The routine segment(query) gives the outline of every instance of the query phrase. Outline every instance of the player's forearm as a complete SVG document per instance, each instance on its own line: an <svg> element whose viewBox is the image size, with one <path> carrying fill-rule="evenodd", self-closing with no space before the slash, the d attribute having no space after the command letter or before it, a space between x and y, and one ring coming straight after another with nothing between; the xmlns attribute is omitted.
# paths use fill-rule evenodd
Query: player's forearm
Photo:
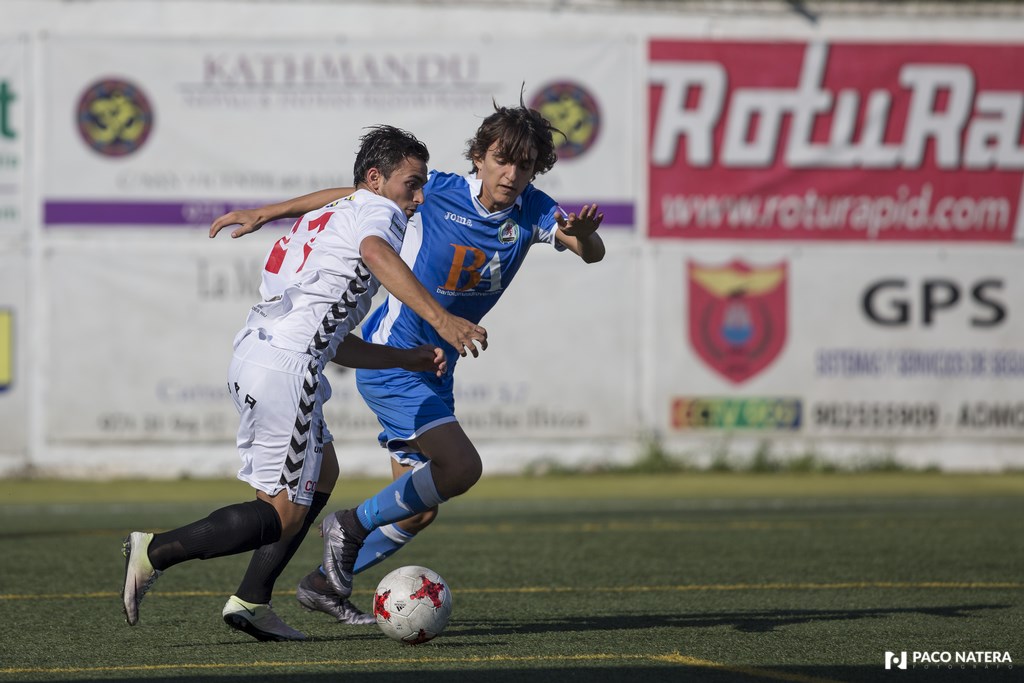
<svg viewBox="0 0 1024 683"><path fill-rule="evenodd" d="M267 222L283 218L293 218L318 209L337 199L351 194L355 188L349 187L345 188L332 188L316 191L305 195L262 207L261 212L267 216Z"/></svg>
<svg viewBox="0 0 1024 683"><path fill-rule="evenodd" d="M449 314L433 298L395 251L382 238L370 237L363 240L360 246L361 255L364 263L388 292L410 308L425 321L436 329Z"/></svg>
<svg viewBox="0 0 1024 683"><path fill-rule="evenodd" d="M372 369L383 369L401 367L408 361L408 350L396 348L378 344L369 343L354 335L348 334L338 348L332 362L349 368Z"/></svg>
<svg viewBox="0 0 1024 683"><path fill-rule="evenodd" d="M600 236L595 233L591 234L581 238L577 238L578 249L577 253L585 263L595 263L602 260L606 252L604 243Z"/></svg>
<svg viewBox="0 0 1024 683"><path fill-rule="evenodd" d="M577 255L586 263L595 263L602 260L606 252L604 243L600 236L595 233L591 233L585 236L581 237L570 236L559 230L556 237L565 247Z"/></svg>

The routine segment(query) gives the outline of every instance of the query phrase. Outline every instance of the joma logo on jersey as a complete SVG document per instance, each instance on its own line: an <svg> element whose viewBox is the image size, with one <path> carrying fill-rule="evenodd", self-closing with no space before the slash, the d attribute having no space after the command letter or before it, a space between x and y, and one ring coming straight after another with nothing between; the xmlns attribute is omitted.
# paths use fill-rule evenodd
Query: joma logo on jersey
<svg viewBox="0 0 1024 683"><path fill-rule="evenodd" d="M465 292L470 290L492 292L496 292L502 290L502 273L500 255L497 251L489 259L484 251L476 247L453 244L454 251L448 277L441 289L450 292Z"/></svg>
<svg viewBox="0 0 1024 683"><path fill-rule="evenodd" d="M444 219L451 221L470 227L474 224L471 219L451 212L445 212Z"/></svg>

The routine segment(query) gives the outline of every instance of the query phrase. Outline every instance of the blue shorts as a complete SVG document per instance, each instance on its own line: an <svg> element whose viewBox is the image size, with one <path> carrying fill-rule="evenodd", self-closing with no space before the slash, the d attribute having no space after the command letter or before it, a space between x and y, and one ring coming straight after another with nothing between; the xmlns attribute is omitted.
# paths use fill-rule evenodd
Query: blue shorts
<svg viewBox="0 0 1024 683"><path fill-rule="evenodd" d="M427 460L422 454L406 451L407 442L440 425L456 421L454 410L453 381L450 373L439 379L431 373L416 373L400 369L372 370L361 369L356 372L357 388L367 404L376 415L383 430L378 437L381 446L389 450L400 464L413 465Z"/></svg>

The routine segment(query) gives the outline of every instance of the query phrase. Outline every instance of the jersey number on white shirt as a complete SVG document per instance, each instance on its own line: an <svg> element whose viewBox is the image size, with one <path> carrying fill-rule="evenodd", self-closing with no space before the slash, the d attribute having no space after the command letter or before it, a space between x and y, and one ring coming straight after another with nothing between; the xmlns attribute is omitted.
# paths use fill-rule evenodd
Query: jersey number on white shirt
<svg viewBox="0 0 1024 683"><path fill-rule="evenodd" d="M295 271L297 273L301 271L313 249L317 235L324 230L334 212L327 212L308 222L307 231L304 235L305 241L301 243L291 244L291 239L298 232L302 219L297 220L289 234L281 238L274 244L265 266L267 272L278 274L290 250L294 246L302 245L302 259Z"/></svg>

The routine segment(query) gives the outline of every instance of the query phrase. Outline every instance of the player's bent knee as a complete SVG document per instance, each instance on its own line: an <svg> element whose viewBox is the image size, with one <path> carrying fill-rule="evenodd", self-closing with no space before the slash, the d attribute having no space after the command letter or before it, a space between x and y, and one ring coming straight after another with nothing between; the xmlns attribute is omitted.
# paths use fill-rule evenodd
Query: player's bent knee
<svg viewBox="0 0 1024 683"><path fill-rule="evenodd" d="M482 474L482 463L478 455L474 457L465 459L458 471L457 482L457 492L452 495L460 495L468 491L480 478Z"/></svg>

